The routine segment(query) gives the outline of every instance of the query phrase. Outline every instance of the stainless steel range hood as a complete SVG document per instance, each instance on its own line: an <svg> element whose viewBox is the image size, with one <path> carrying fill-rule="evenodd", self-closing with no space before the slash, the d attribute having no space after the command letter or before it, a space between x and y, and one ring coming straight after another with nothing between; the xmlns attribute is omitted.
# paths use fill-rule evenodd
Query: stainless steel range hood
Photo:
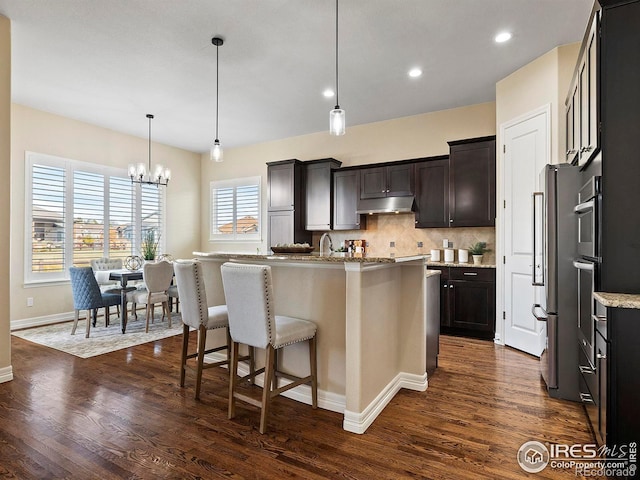
<svg viewBox="0 0 640 480"><path fill-rule="evenodd" d="M358 201L357 214L373 214L396 213L410 213L415 211L415 202L413 196L405 196L401 197L387 197L381 198L361 199Z"/></svg>

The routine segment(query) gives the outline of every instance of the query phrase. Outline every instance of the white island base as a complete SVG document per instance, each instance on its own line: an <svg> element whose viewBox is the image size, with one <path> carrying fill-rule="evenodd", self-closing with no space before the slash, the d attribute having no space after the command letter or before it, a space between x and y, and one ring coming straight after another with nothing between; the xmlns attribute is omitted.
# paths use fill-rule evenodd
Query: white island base
<svg viewBox="0 0 640 480"><path fill-rule="evenodd" d="M209 305L224 304L224 296L219 267L226 261L270 265L272 269L276 313L310 320L317 323L318 407L344 414L343 428L350 432L363 434L401 387L423 392L427 387L427 312L427 301L439 302L439 282L427 290L426 261L423 256L388 259L342 259L334 257L286 257L205 253L195 252L196 257L202 261ZM279 355L280 369L301 376L308 375L308 348L305 342L285 348ZM310 387L303 385L286 392L286 396L311 405ZM256 360L260 365L264 357L258 351ZM224 342L224 336L212 339L219 343Z"/></svg>

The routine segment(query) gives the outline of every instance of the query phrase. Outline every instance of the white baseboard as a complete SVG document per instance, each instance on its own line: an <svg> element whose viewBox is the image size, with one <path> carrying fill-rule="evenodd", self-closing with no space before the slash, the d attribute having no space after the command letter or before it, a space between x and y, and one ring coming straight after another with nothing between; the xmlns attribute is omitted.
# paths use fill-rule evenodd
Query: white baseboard
<svg viewBox="0 0 640 480"><path fill-rule="evenodd" d="M363 434L392 399L398 391L402 388L418 391L424 391L428 388L427 374L420 375L404 373L399 373L378 395L362 412L354 412L345 409L343 425L343 429L352 433Z"/></svg>
<svg viewBox="0 0 640 480"><path fill-rule="evenodd" d="M0 383L8 382L9 381L13 380L13 377L12 366L8 366L0 369Z"/></svg>
<svg viewBox="0 0 640 480"><path fill-rule="evenodd" d="M74 319L74 312L64 312L56 314L38 317L27 318L27 319L14 320L10 322L10 331L21 329L40 326L69 321Z"/></svg>
<svg viewBox="0 0 640 480"><path fill-rule="evenodd" d="M339 413L344 413L346 402L345 396L339 394L318 389L318 406L323 409ZM306 404L311 405L312 401L311 396L311 387L308 385L300 385L282 393L281 395ZM217 352L205 356L205 363L212 363L221 361L226 359L226 354ZM238 371L240 375L247 375L249 371L248 365L241 361L238 366ZM263 379L264 375L262 374L256 377L255 383L260 386L264 384ZM280 384L285 386L285 383Z"/></svg>

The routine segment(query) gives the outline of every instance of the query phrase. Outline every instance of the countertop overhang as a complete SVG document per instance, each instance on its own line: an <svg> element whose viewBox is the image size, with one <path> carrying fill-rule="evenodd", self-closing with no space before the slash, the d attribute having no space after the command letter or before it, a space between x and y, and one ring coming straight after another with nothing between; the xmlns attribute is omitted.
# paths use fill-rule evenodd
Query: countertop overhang
<svg viewBox="0 0 640 480"><path fill-rule="evenodd" d="M194 256L203 258L220 259L234 259L268 261L301 262L332 263L375 263L379 264L384 263L390 264L407 262L419 260L426 260L430 255L416 255L392 257L384 257L339 255L333 254L329 255L309 254L273 254L269 255L241 253L221 252L193 252Z"/></svg>

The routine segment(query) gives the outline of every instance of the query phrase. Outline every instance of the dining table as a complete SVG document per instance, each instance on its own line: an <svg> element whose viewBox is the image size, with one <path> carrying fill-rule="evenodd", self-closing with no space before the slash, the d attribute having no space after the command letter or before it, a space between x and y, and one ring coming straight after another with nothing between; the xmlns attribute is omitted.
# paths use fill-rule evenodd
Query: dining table
<svg viewBox="0 0 640 480"><path fill-rule="evenodd" d="M126 330L127 318L127 293L136 289L136 287L128 287L127 285L129 281L138 280L143 280L143 270L136 270L120 269L118 270L110 270L109 280L116 280L120 282L121 304L121 325L122 333L124 334Z"/></svg>

